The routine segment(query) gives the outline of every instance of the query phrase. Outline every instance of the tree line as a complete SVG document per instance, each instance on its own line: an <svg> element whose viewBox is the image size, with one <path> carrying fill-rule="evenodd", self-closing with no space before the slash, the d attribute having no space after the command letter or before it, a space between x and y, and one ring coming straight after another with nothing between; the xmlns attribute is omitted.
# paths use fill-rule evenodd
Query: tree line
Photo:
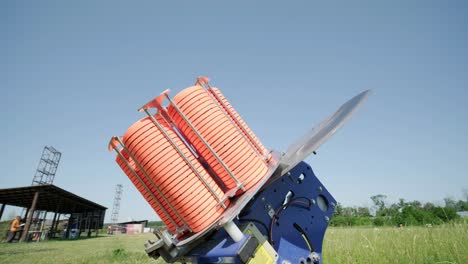
<svg viewBox="0 0 468 264"><path fill-rule="evenodd" d="M421 225L436 225L452 221L461 218L456 212L463 211L468 211L468 192L465 192L465 199L457 201L451 198L444 198L444 206L439 206L429 202L425 203L418 201L407 201L400 199L395 203L388 203L386 195L380 194L369 197L374 204L370 207L347 207L343 206L339 203L336 205L334 214L330 224L332 226L395 226Z"/></svg>

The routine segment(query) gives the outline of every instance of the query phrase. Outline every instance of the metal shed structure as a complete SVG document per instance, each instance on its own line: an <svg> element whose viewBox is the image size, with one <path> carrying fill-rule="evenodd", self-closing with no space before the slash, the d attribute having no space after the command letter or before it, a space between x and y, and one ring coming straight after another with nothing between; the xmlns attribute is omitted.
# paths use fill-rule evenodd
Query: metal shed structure
<svg viewBox="0 0 468 264"><path fill-rule="evenodd" d="M72 231L75 236L79 236L83 232L87 232L88 237L94 231L97 235L97 230L103 228L105 212L107 208L103 206L88 200L51 184L49 185L41 185L22 187L4 189L0 189L0 219L3 214L6 205L16 206L26 208L26 212L24 216L26 221L20 241L25 241L28 236L35 211L44 211L54 213L54 217L49 231L49 235L54 235L57 231L58 221L61 215L69 215L65 237L69 238Z"/></svg>

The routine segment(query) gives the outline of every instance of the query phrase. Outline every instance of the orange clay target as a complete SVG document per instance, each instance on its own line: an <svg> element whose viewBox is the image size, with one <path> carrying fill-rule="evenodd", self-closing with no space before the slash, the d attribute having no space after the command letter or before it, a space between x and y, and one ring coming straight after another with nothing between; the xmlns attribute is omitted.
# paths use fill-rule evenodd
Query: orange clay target
<svg viewBox="0 0 468 264"><path fill-rule="evenodd" d="M227 107L230 112L233 116L232 118L237 121L250 137L255 145L260 149L258 150L265 154L268 152L267 150L261 142L255 135L247 125L241 117L227 100L224 96L219 90L218 88L213 88L212 90L216 96L222 103L223 105Z"/></svg>
<svg viewBox="0 0 468 264"><path fill-rule="evenodd" d="M256 138L244 122L240 122L240 117L230 104L227 110L232 112L232 117L226 113L225 109L210 93L201 86L197 85L185 89L174 97L173 101L201 135L208 143L240 182L244 183L244 187L248 189L265 177L268 170L267 166L263 158L264 147L260 143L261 154L249 156L249 160L243 160L241 155L237 155L236 151L244 152L247 148L258 153L253 144L259 143L254 140L250 142L244 131L251 137ZM190 142L201 156L206 160L208 164L228 189L236 188L236 183L208 148L183 119L172 105L168 105L168 110L169 114L178 128L184 132ZM227 105L227 101L217 89L215 94L221 99L222 103ZM243 168L236 173L233 169L240 167L242 162ZM262 174L258 174L259 168L261 168ZM231 136L223 139L226 134ZM242 124L241 128L236 124ZM232 120L237 117L239 120Z"/></svg>
<svg viewBox="0 0 468 264"><path fill-rule="evenodd" d="M130 126L122 138L124 148L120 150L121 157L117 156L116 161L124 172L172 233L185 224L195 233L199 232L214 224L226 210L218 200L223 199L225 206L229 208L229 200L224 201L226 195L217 183L221 182L226 191L236 187L236 183L228 171L248 190L266 176L268 169L265 159L267 150L249 128L232 106L217 88L206 89L198 85L183 90L172 99L174 103L218 156L219 160L171 104L166 108L158 106L160 111L167 112L171 120L166 120L159 114L139 120ZM202 166L196 155L207 163ZM211 176L203 166L208 165ZM192 151L185 144L191 145ZM225 164L225 168L219 159Z"/></svg>
<svg viewBox="0 0 468 264"><path fill-rule="evenodd" d="M196 233L209 226L220 217L224 210L217 199L199 177L203 177L218 197L222 199L224 195L223 191L219 188L178 136L160 116L154 116L155 119L194 166L199 175L192 169L159 128L148 118L141 119L131 126L123 137L123 142L146 173L146 176L123 149L121 152L142 181L153 194L149 194L138 179L118 156L117 162L168 227L173 233L176 228L169 217L180 226L184 222ZM182 219L180 219L165 201L162 196L163 194ZM153 195L164 208L160 207L154 200ZM161 191L162 195L156 190L155 185ZM168 212L169 216L163 211Z"/></svg>

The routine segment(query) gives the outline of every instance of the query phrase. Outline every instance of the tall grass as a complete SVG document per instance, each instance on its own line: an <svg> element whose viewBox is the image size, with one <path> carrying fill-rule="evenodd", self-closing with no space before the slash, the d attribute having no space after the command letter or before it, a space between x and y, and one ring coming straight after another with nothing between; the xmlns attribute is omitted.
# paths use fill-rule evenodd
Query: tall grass
<svg viewBox="0 0 468 264"><path fill-rule="evenodd" d="M454 263L463 264L468 263L468 222L464 222L454 223L431 227L412 227L394 228L390 227L376 228L373 227L363 228L356 227L352 228L329 228L325 236L323 254L324 263L440 263Z"/></svg>
<svg viewBox="0 0 468 264"><path fill-rule="evenodd" d="M149 239L154 239L154 235L150 234L143 234L139 235L127 235L101 236L94 238L65 241L51 241L24 243L14 243L10 244L4 243L0 245L0 263L48 263L143 263L165 263L162 261L156 261L148 257L144 251L144 242Z"/></svg>
<svg viewBox="0 0 468 264"><path fill-rule="evenodd" d="M342 263L431 263L448 264L452 263L463 264L468 263L468 221L431 227L411 227L397 228L385 227L381 228L363 227L329 228L324 239L323 259L325 264ZM165 263L161 260L156 261L147 257L143 250L143 244L148 239L153 239L153 234L143 234L139 235L128 235L102 236L94 238L71 241L50 241L35 243L20 243L8 244L4 243L0 245L0 263L151 263Z"/></svg>

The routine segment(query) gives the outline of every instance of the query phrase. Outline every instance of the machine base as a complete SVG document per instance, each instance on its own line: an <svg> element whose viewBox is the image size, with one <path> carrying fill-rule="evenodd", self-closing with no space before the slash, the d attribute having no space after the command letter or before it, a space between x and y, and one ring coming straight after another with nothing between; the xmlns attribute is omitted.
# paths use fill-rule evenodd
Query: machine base
<svg viewBox="0 0 468 264"><path fill-rule="evenodd" d="M147 250L148 254L156 258L162 256L167 262L220 263L322 263L322 241L336 205L336 201L315 176L310 166L306 162L302 162L281 177L270 183L254 196L245 206L234 221L240 226L245 236L236 244L223 229L215 230L211 233L183 247L158 247L153 250Z"/></svg>

